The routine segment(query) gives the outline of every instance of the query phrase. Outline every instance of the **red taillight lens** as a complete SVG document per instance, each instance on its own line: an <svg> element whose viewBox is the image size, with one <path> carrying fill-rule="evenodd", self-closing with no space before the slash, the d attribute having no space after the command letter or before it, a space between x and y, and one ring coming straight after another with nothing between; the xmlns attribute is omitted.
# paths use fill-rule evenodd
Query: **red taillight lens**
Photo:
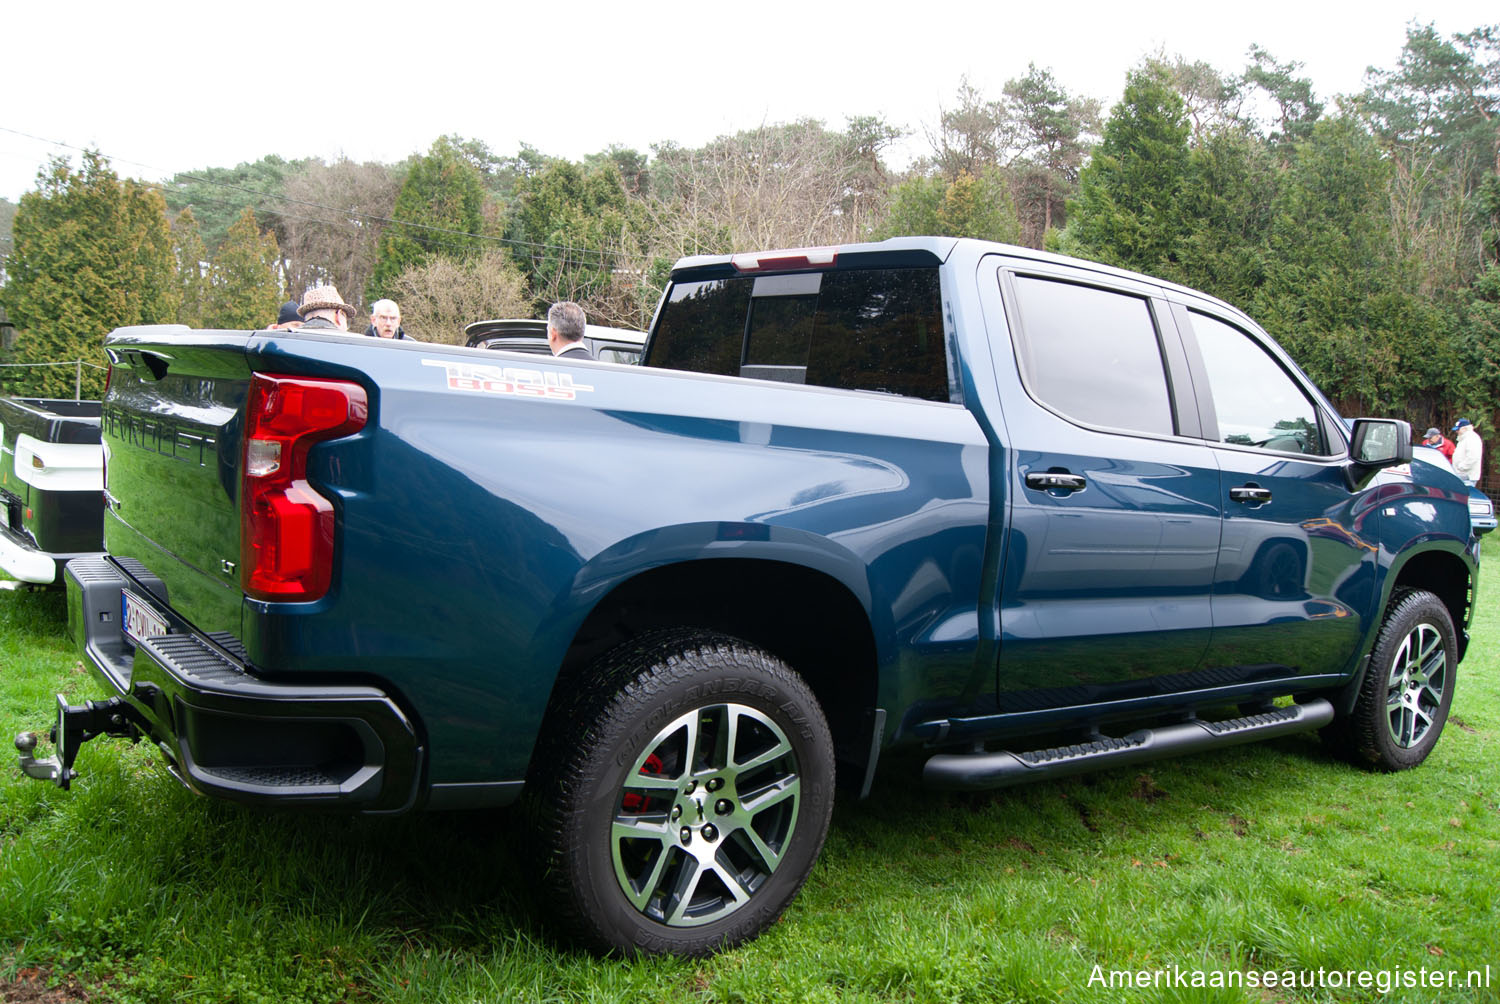
<svg viewBox="0 0 1500 1004"><path fill-rule="evenodd" d="M817 247L782 251L748 252L731 255L731 265L739 272L795 271L832 266L837 262L837 249L833 247Z"/></svg>
<svg viewBox="0 0 1500 1004"><path fill-rule="evenodd" d="M313 489L306 479L307 454L315 443L359 431L368 419L368 403L364 389L354 382L254 374L249 388L241 487L241 585L247 596L270 601L309 601L326 594L331 578L335 525L332 503Z"/></svg>

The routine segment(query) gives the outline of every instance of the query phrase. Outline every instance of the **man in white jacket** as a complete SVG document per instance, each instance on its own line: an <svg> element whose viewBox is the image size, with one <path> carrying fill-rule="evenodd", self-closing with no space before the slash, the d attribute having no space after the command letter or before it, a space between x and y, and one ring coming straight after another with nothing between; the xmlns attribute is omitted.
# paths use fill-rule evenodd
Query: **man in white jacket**
<svg viewBox="0 0 1500 1004"><path fill-rule="evenodd" d="M1483 447L1481 439L1471 422L1466 418L1460 418L1453 427L1456 443L1452 461L1455 470L1466 483L1473 484L1477 482L1481 474L1481 467Z"/></svg>

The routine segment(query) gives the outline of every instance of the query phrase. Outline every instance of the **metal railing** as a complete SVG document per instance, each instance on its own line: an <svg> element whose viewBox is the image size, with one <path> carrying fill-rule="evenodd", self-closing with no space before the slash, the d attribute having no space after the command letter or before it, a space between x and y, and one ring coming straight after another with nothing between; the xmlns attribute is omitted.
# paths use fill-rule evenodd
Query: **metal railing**
<svg viewBox="0 0 1500 1004"><path fill-rule="evenodd" d="M106 366L83 360L76 360L72 361L36 363L18 363L0 364L0 369L38 367L47 367L70 366L75 367L75 401L81 400L81 388L82 370L85 366L100 370L107 370Z"/></svg>

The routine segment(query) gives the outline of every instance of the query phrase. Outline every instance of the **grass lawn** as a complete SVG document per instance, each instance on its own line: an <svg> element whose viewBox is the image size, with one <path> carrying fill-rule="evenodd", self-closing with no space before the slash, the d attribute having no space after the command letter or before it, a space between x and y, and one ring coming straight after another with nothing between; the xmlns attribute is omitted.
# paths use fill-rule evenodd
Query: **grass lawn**
<svg viewBox="0 0 1500 1004"><path fill-rule="evenodd" d="M1500 588L1490 572L1447 731L1426 765L1400 775L1370 775L1332 759L1308 736L977 796L929 793L913 783L915 763L886 772L870 801L840 803L822 859L800 896L773 931L745 947L704 961L595 959L550 941L523 877L525 833L510 813L435 814L392 819L264 813L198 798L181 789L147 747L100 739L83 747L71 793L25 779L12 767L0 768L0 1000L300 1002L699 1001L1500 1001ZM0 734L46 725L59 689L73 700L102 695L67 644L61 594L0 592ZM1297 971L1304 979L1322 969L1323 987L1179 988L1176 981ZM1489 989L1403 984L1472 969L1490 973ZM1161 984L1134 990L1109 985L1110 970L1164 970ZM1500 541L1487 542L1486 562L1500 561Z"/></svg>

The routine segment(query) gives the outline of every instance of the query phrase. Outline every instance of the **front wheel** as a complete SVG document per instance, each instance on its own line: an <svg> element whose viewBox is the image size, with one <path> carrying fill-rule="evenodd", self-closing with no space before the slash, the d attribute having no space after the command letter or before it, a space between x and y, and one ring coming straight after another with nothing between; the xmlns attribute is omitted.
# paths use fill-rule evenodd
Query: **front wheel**
<svg viewBox="0 0 1500 1004"><path fill-rule="evenodd" d="M698 955L749 940L775 921L808 876L827 833L832 806L834 773L831 736L819 706L806 684L784 663L742 641L700 632L672 631L629 643L604 656L553 721L534 795L547 851L547 884L561 918L589 943L609 951Z"/></svg>
<svg viewBox="0 0 1500 1004"><path fill-rule="evenodd" d="M1446 722L1453 698L1457 660L1457 636L1449 610L1434 593L1413 589L1393 597L1375 645L1365 679L1352 714L1333 734L1352 757L1382 771L1398 771L1419 765L1434 748Z"/></svg>

